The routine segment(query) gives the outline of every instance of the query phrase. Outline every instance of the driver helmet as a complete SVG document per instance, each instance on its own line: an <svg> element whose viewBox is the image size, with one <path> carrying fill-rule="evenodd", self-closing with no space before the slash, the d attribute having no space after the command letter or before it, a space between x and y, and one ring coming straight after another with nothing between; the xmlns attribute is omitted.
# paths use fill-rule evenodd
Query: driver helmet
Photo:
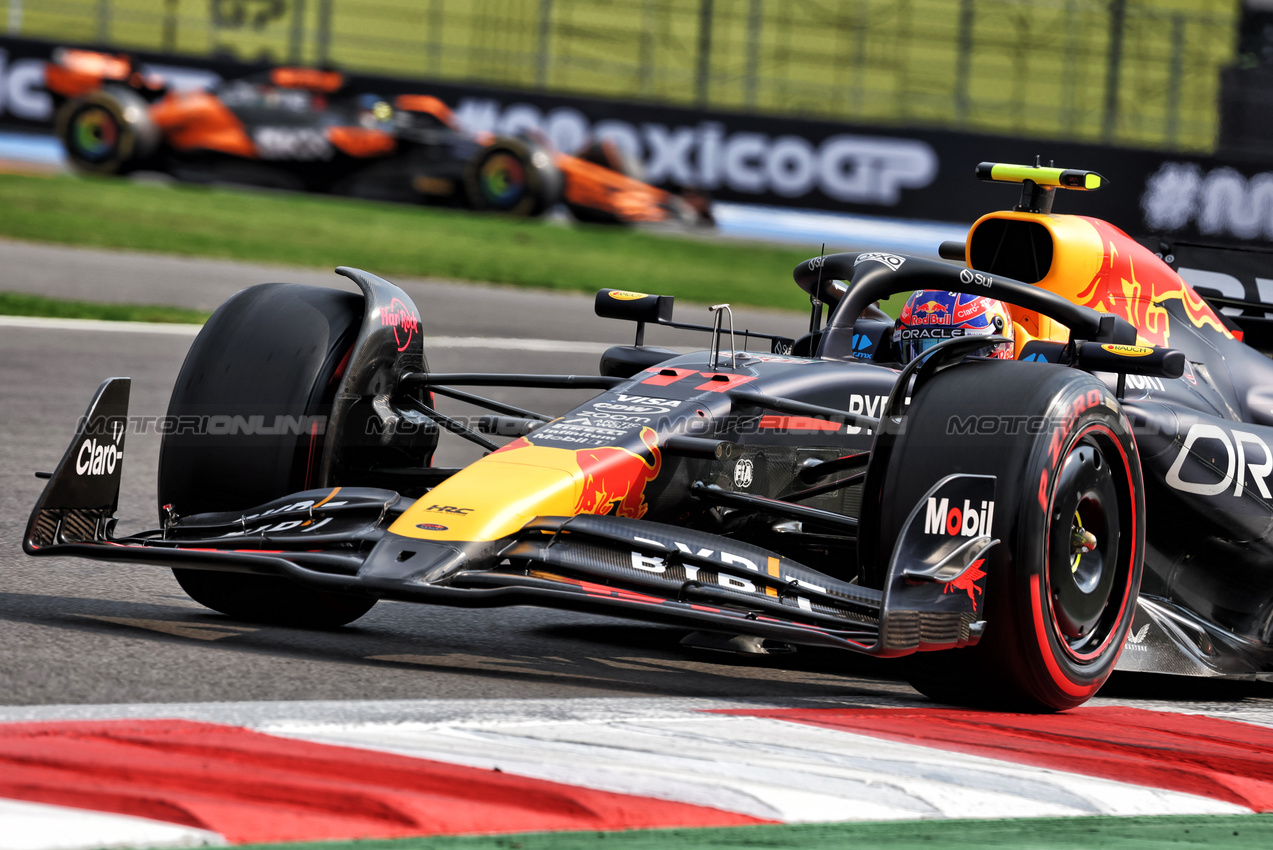
<svg viewBox="0 0 1273 850"><path fill-rule="evenodd" d="M944 340L971 335L1000 335L1012 340L1014 336L1012 319L1005 305L1000 301L977 295L935 290L918 290L909 297L895 326L893 340L901 362L908 363L928 349ZM1014 359L1014 344L1010 342L996 344L977 351L977 355L1001 359Z"/></svg>

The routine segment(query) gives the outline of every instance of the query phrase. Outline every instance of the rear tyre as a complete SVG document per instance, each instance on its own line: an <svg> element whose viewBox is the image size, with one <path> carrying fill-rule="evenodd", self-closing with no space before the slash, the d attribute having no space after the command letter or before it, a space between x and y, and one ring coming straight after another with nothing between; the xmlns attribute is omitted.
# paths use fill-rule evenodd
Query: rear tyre
<svg viewBox="0 0 1273 850"><path fill-rule="evenodd" d="M523 139L500 138L479 153L469 165L465 177L466 193L470 204L475 210L501 212L509 215L530 217L541 215L560 199L563 178L547 150Z"/></svg>
<svg viewBox="0 0 1273 850"><path fill-rule="evenodd" d="M160 132L151 119L147 102L133 91L123 87L111 86L68 101L59 111L56 120L57 136L64 146L70 163L79 171L96 174L123 174L135 169L153 156L160 142Z"/></svg>
<svg viewBox="0 0 1273 850"><path fill-rule="evenodd" d="M881 551L889 552L908 512L932 485L949 473L995 474L997 512L991 534L1002 541L987 557L986 631L977 647L916 655L906 660L908 681L923 694L945 703L1054 712L1078 706L1095 694L1112 672L1132 623L1144 559L1144 499L1140 465L1130 426L1108 389L1093 377L1063 367L995 361L963 364L944 371L918 390L907 413L906 428L892 448L881 511Z"/></svg>
<svg viewBox="0 0 1273 850"><path fill-rule="evenodd" d="M318 485L317 473L323 438L314 418L329 415L337 385L361 323L364 300L350 293L310 286L266 284L241 291L221 306L208 321L190 349L174 387L168 411L169 422L178 424L162 437L157 492L162 517L165 505L180 516L212 511L243 510ZM311 589L279 577L176 569L172 570L183 589L199 603L237 619L270 624L323 628L343 625L363 615L375 604L375 599Z"/></svg>

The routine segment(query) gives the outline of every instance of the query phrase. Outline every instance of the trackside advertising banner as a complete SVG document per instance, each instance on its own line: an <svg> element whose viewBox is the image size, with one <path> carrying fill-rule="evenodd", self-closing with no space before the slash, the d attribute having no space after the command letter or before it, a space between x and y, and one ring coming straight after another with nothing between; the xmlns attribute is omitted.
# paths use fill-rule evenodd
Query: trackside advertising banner
<svg viewBox="0 0 1273 850"><path fill-rule="evenodd" d="M469 129L507 134L540 130L562 151L575 152L592 137L609 137L644 163L651 183L699 186L720 200L966 223L989 210L1007 206L1016 201L1016 188L977 183L972 169L983 160L1031 164L1037 155L1060 166L1098 171L1110 180L1109 188L1085 197L1065 192L1055 209L1104 217L1132 234L1159 233L1228 242L1273 242L1273 161L1228 162L1129 149L1009 138L947 131L860 126L787 117L697 111L679 107L350 74L350 84L357 89L385 94L428 93L445 100ZM42 86L43 66L59 44L0 37L0 125L48 132L54 125L54 103ZM219 81L263 70L263 66L223 59L135 53L146 69L166 76L174 87L213 86Z"/></svg>

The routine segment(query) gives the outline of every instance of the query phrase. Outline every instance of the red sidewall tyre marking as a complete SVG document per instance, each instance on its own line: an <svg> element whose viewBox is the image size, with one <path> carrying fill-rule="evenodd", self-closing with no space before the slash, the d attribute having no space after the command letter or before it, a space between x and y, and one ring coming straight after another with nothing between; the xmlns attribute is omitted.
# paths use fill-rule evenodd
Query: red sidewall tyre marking
<svg viewBox="0 0 1273 850"><path fill-rule="evenodd" d="M1102 423L1091 423L1083 428L1067 445L1066 451L1062 453L1053 472L1059 474L1060 466L1073 448L1089 433L1098 431L1103 433L1112 445L1118 449L1127 483L1127 494L1134 494L1135 489L1128 457L1119 440L1112 430ZM1132 584L1135 570L1130 566L1135 564L1137 535L1138 531L1135 507L1133 503L1130 513L1131 521L1130 548L1125 559L1120 551L1118 562L1128 564L1126 583L1122 591L1122 598L1118 615L1113 621L1115 625L1121 622L1133 591ZM1064 640L1058 640L1061 650L1078 662L1090 662L1107 650L1111 641L1118 637L1121 630L1115 628L1097 648L1087 653L1075 653ZM1055 493L1049 494L1047 512L1045 516L1045 541L1050 539ZM1052 653L1048 649L1048 635L1039 632L1040 623L1036 617L1036 634L1046 657L1050 658ZM1061 630L1054 611L1050 605L1048 612L1054 635L1059 635ZM1045 562L1043 590L1049 599L1052 590ZM1032 586L1032 600L1037 600L1037 588ZM1121 654L1121 642L1117 654Z"/></svg>

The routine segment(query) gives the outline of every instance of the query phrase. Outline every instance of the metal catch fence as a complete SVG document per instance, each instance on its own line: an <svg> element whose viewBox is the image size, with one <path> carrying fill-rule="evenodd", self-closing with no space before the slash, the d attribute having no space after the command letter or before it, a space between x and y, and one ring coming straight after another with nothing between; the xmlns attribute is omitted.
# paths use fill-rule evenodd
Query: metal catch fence
<svg viewBox="0 0 1273 850"><path fill-rule="evenodd" d="M1218 126L1219 70L1234 61L1238 0L0 0L9 35L197 55L231 53L237 58L333 65L351 70L669 103L723 110L799 115L868 124L940 127L1050 139L1198 151L1213 149Z"/></svg>

